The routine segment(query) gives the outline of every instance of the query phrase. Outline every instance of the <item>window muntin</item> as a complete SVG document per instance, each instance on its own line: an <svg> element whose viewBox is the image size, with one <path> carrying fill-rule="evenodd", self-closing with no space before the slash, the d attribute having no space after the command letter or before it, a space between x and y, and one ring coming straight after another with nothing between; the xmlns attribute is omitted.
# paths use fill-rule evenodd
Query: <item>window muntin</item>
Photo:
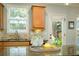
<svg viewBox="0 0 79 59"><path fill-rule="evenodd" d="M8 15L7 13L8 17L8 22L7 20L8 25L7 28L8 26L8 31L7 32L13 33L17 31L19 32L23 32L24 33L28 31L28 27L27 29L28 25L28 10L25 8L8 8Z"/></svg>

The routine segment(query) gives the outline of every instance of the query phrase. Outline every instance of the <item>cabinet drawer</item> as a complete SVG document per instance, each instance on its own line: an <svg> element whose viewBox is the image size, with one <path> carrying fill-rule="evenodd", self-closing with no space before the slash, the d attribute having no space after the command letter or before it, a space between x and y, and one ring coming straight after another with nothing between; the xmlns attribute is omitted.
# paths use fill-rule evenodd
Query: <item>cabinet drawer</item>
<svg viewBox="0 0 79 59"><path fill-rule="evenodd" d="M30 45L29 42L4 42L4 46L29 46Z"/></svg>

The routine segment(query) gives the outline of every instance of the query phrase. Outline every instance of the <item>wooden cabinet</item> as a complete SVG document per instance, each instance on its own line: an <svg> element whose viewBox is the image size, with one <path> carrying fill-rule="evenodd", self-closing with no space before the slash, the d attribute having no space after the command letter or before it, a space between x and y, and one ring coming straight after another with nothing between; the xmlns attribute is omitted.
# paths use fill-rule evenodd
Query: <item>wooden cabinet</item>
<svg viewBox="0 0 79 59"><path fill-rule="evenodd" d="M32 30L34 30L39 29L44 30L45 25L44 21L45 23L44 19L45 21L45 7L43 6L32 6Z"/></svg>
<svg viewBox="0 0 79 59"><path fill-rule="evenodd" d="M3 10L4 6L0 3L0 30L3 30L4 25L3 22Z"/></svg>
<svg viewBox="0 0 79 59"><path fill-rule="evenodd" d="M7 47L14 46L30 46L30 41L21 42L17 41L18 42L13 42L7 41L9 42L5 41L7 42L0 42L0 47L5 47L9 46Z"/></svg>

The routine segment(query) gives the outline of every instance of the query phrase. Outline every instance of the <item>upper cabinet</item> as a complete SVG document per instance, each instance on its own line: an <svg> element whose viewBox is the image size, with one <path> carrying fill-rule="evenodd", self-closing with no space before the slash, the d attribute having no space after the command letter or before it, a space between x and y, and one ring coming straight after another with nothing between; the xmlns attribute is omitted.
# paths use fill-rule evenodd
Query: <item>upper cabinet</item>
<svg viewBox="0 0 79 59"><path fill-rule="evenodd" d="M4 6L0 3L0 30L3 30L4 25L3 27L4 24L3 23L3 10Z"/></svg>
<svg viewBox="0 0 79 59"><path fill-rule="evenodd" d="M44 22L45 18L45 6L32 6L32 30L41 29L39 30L44 30L45 26L45 20Z"/></svg>

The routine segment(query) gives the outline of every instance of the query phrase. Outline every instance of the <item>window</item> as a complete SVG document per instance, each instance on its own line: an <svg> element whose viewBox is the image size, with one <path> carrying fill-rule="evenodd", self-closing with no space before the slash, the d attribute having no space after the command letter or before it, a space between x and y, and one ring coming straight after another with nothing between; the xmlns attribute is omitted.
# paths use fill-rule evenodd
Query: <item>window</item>
<svg viewBox="0 0 79 59"><path fill-rule="evenodd" d="M28 13L26 12L28 12L26 8L8 8L8 14L7 12L8 18L8 23L7 21L8 26L6 27L8 27L8 31L6 32L15 33L17 31L18 32L22 32L23 33L29 30L28 29L27 26L28 28Z"/></svg>

